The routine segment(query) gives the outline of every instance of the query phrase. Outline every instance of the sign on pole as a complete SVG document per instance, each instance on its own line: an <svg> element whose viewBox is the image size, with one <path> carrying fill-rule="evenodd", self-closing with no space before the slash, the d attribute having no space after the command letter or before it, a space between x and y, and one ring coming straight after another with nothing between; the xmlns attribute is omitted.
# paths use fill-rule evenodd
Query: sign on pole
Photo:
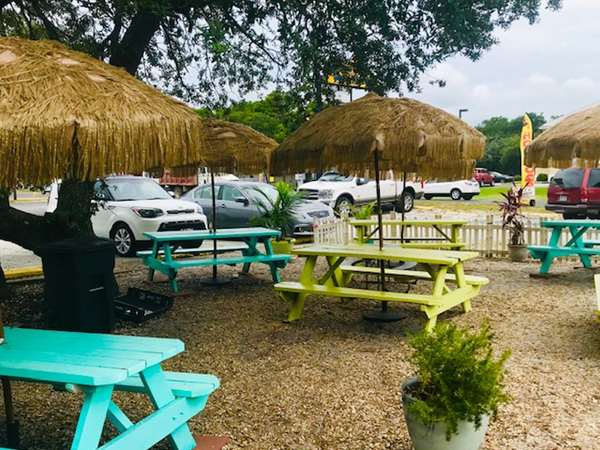
<svg viewBox="0 0 600 450"><path fill-rule="evenodd" d="M532 207L535 203L535 169L531 167L527 167L525 163L525 151L527 147L531 142L533 138L533 128L531 120L526 113L523 118L520 143L521 161L521 185L523 188L523 197Z"/></svg>

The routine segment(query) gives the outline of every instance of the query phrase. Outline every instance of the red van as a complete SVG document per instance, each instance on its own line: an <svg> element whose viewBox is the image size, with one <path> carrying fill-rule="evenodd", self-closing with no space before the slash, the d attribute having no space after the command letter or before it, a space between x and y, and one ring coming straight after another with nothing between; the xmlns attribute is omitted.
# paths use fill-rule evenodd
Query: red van
<svg viewBox="0 0 600 450"><path fill-rule="evenodd" d="M473 177L479 184L481 186L487 185L490 186L494 186L494 176L487 170L489 169L481 168L476 168Z"/></svg>
<svg viewBox="0 0 600 450"><path fill-rule="evenodd" d="M600 168L569 168L557 172L552 179L549 186L546 209L552 211L562 214L565 219L587 218L596 219L600 219Z"/></svg>

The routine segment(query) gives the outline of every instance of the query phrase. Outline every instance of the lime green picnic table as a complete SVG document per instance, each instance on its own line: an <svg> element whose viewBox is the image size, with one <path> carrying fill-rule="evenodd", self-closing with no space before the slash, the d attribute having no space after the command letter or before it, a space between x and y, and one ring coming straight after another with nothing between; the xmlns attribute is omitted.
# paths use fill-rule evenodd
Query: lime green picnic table
<svg viewBox="0 0 600 450"><path fill-rule="evenodd" d="M369 244L329 245L314 245L295 247L293 253L306 259L304 267L298 282L282 282L275 285L275 291L284 299L291 303L288 321L298 320L301 316L307 296L314 295L388 302L400 302L418 304L427 317L426 329L430 331L434 328L439 314L461 304L465 312L471 311L470 300L479 294L481 286L488 283L487 278L464 275L464 262L479 257L477 252L401 248L397 246L385 247L381 251L377 246ZM349 259L415 262L424 268L424 271L417 271L386 269L386 275L405 279L429 281L433 289L427 294L403 293L370 289L361 289L347 286L355 274L378 274L380 269L376 267L363 267L344 263ZM318 275L315 271L319 257L327 261L328 269L324 275Z"/></svg>
<svg viewBox="0 0 600 450"><path fill-rule="evenodd" d="M600 230L600 220L583 219L581 220L551 220L543 221L541 225L552 230L548 244L545 246L529 246L528 249L532 257L541 261L540 270L540 274L547 274L552 266L555 258L566 256L578 256L583 266L590 269L592 265L590 257L600 255L600 241L588 240L584 239L585 233L592 229ZM568 230L570 238L563 246L559 243L564 230Z"/></svg>
<svg viewBox="0 0 600 450"><path fill-rule="evenodd" d="M176 278L178 270L185 268L243 264L243 272L248 273L252 263L260 263L269 265L274 282L280 281L279 269L285 266L291 257L290 255L274 254L270 240L279 237L280 231L259 227L244 228L191 231L153 232L144 233L153 243L152 252L138 252L138 256L142 256L144 263L149 269L149 280L152 281L155 270L168 276L171 287L174 292L178 291ZM205 241L212 240L236 241L244 243L245 247L241 250L242 256L216 258L212 257L180 260L175 260L173 256L173 247L179 244L191 241ZM264 252L258 249L260 243L264 248Z"/></svg>
<svg viewBox="0 0 600 450"><path fill-rule="evenodd" d="M415 248L438 249L460 250L464 247L464 243L460 242L459 233L460 228L468 222L464 220L441 220L436 219L428 220L413 220L385 219L381 222L383 226L392 226L401 228L400 236L384 236L384 240L403 240L402 246L406 248ZM353 219L349 223L357 229L357 242L362 243L369 242L372 236L377 230L378 222L374 219ZM407 237L403 236L402 228L406 229L413 227L425 227L430 228L436 231L439 237ZM449 234L444 231L444 228L450 228Z"/></svg>

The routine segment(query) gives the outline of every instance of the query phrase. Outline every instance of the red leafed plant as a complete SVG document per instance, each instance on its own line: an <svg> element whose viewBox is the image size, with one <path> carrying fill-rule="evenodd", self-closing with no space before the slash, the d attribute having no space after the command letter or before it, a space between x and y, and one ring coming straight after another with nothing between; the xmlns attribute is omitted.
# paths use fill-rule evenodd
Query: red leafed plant
<svg viewBox="0 0 600 450"><path fill-rule="evenodd" d="M504 200L498 203L500 211L502 212L502 223L503 229L508 229L510 234L510 241L511 245L524 245L524 229L523 216L521 213L521 207L526 206L526 205L522 203L523 191L523 187L517 189L513 184L513 188L504 193L500 193L504 198Z"/></svg>

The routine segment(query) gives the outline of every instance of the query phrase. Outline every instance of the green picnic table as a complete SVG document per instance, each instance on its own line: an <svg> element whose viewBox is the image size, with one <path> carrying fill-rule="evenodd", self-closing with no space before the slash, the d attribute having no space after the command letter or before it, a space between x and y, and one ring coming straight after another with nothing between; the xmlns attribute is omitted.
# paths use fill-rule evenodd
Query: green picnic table
<svg viewBox="0 0 600 450"><path fill-rule="evenodd" d="M0 377L21 382L44 383L69 392L82 393L83 401L70 450L141 450L150 448L168 436L172 449L189 450L197 448L195 440L188 426L188 421L203 410L211 393L219 387L219 379L212 375L172 372L163 371L160 364L185 350L181 340L158 338L54 331L5 327L5 343L0 344ZM112 399L114 391L124 391L146 395L152 404L155 411L134 424ZM116 436L101 445L101 435L107 420L113 425L117 432ZM40 398L40 403L47 403Z"/></svg>
<svg viewBox="0 0 600 450"><path fill-rule="evenodd" d="M381 222L383 226L392 226L400 229L400 234L397 236L384 236L384 240L403 241L402 246L408 248L441 249L460 250L466 245L460 241L459 230L468 222L464 220L415 220L385 219ZM362 243L369 242L372 236L377 230L378 222L374 219L352 219L349 223L356 228L357 234L357 242ZM405 230L412 227L423 227L430 228L436 231L436 237L409 237L403 236L402 226ZM449 235L443 228L449 228Z"/></svg>
<svg viewBox="0 0 600 450"><path fill-rule="evenodd" d="M590 269L592 265L590 257L600 255L599 241L589 240L584 239L586 232L593 229L600 230L600 220L583 219L581 220L553 220L543 221L541 225L552 230L548 244L545 246L527 246L532 257L541 261L540 270L540 274L547 274L552 266L555 258L566 256L578 256L583 266ZM564 230L568 230L570 237L568 241L563 245L559 242Z"/></svg>
<svg viewBox="0 0 600 450"><path fill-rule="evenodd" d="M465 312L471 311L470 300L479 294L480 287L488 283L487 278L465 275L463 262L479 257L477 252L401 248L397 246L385 247L381 251L377 246L369 244L351 244L349 245L309 245L294 248L293 253L306 259L304 267L298 282L278 282L274 287L279 296L291 303L288 321L298 320L301 316L307 296L314 295L386 302L398 302L418 304L427 317L426 329L430 331L434 328L439 314L461 304ZM385 275L410 280L430 281L432 288L429 294L405 293L346 287L355 274L379 274L379 268L344 264L348 259L396 261L405 261L414 262L424 267L425 271L390 269L386 269ZM325 258L329 269L321 277L315 272L318 258Z"/></svg>
<svg viewBox="0 0 600 450"><path fill-rule="evenodd" d="M274 282L280 282L279 268L285 267L291 256L273 253L271 239L281 236L278 230L259 227L221 229L214 230L159 232L150 232L144 233L152 242L152 250L148 252L138 252L138 256L142 256L144 263L149 269L149 281L153 280L154 272L158 271L168 276L171 287L174 292L178 292L178 288L176 278L178 270L185 268L243 264L243 272L248 273L252 263L260 263L269 265ZM215 257L184 259L178 260L173 257L173 248L187 241L206 241L208 240L219 240L243 242L247 248L240 249L242 256L230 257ZM260 243L264 248L264 253L257 248Z"/></svg>

